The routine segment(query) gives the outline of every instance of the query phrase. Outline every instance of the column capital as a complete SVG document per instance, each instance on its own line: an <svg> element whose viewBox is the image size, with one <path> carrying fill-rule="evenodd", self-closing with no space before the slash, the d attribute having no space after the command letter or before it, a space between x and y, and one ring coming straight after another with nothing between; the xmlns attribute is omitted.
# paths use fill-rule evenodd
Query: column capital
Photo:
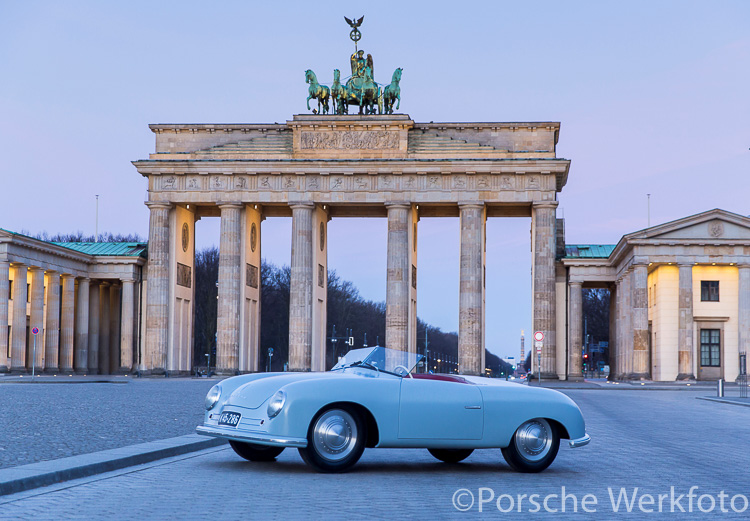
<svg viewBox="0 0 750 521"><path fill-rule="evenodd" d="M571 286L582 286L583 282L581 281L572 281L572 280L567 283Z"/></svg>
<svg viewBox="0 0 750 521"><path fill-rule="evenodd" d="M235 209L240 209L244 208L245 205L240 202L222 202L217 205L218 208L222 209L226 208Z"/></svg>
<svg viewBox="0 0 750 521"><path fill-rule="evenodd" d="M315 205L312 201L294 201L288 203L289 207L293 209L312 209L316 206Z"/></svg>
<svg viewBox="0 0 750 521"><path fill-rule="evenodd" d="M690 262L678 262L675 264L677 264L679 268L692 268L695 264L696 263Z"/></svg>
<svg viewBox="0 0 750 521"><path fill-rule="evenodd" d="M33 273L41 271L43 272L44 270L43 268L36 266L30 266L29 265L28 270Z"/></svg>
<svg viewBox="0 0 750 521"><path fill-rule="evenodd" d="M559 203L558 201L539 201L537 202L533 202L532 205L533 208L554 208L556 209L558 207Z"/></svg>
<svg viewBox="0 0 750 521"><path fill-rule="evenodd" d="M111 283L110 282L106 280L103 280L99 282L100 287L107 287L111 285Z"/></svg>
<svg viewBox="0 0 750 521"><path fill-rule="evenodd" d="M89 282L91 281L91 278L89 277L77 277L79 280Z"/></svg>
<svg viewBox="0 0 750 521"><path fill-rule="evenodd" d="M74 279L76 278L75 275L68 273L61 273L60 275L61 279Z"/></svg>
<svg viewBox="0 0 750 521"><path fill-rule="evenodd" d="M388 208L401 208L410 209L412 205L413 204L408 201L388 201L383 204Z"/></svg>
<svg viewBox="0 0 750 521"><path fill-rule="evenodd" d="M121 277L120 282L124 284L127 283L134 283L136 279L132 278L122 278Z"/></svg>
<svg viewBox="0 0 750 521"><path fill-rule="evenodd" d="M10 261L6 260L0 260L0 267L5 267L9 268L10 266Z"/></svg>
<svg viewBox="0 0 750 521"><path fill-rule="evenodd" d="M174 207L175 206L171 203L167 202L155 201L145 201L144 204L151 209L170 209Z"/></svg>
<svg viewBox="0 0 750 521"><path fill-rule="evenodd" d="M481 201L459 201L457 204L459 208L479 209L483 209L485 207L485 203Z"/></svg>
<svg viewBox="0 0 750 521"><path fill-rule="evenodd" d="M737 264L737 268L740 269L750 269L750 264Z"/></svg>

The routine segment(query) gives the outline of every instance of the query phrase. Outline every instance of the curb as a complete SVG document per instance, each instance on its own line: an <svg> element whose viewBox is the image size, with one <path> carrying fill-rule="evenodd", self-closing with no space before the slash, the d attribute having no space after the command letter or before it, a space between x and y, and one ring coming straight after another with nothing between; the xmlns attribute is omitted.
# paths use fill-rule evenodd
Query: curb
<svg viewBox="0 0 750 521"><path fill-rule="evenodd" d="M187 435L97 452L3 469L0 469L0 496L16 493L75 479L77 479L151 462L156 460L223 445L227 441L219 438L208 438L195 434Z"/></svg>
<svg viewBox="0 0 750 521"><path fill-rule="evenodd" d="M697 399L709 401L713 402L722 403L741 406L746 407L750 407L750 401L746 402L737 401L737 400L719 398L709 397L696 397Z"/></svg>

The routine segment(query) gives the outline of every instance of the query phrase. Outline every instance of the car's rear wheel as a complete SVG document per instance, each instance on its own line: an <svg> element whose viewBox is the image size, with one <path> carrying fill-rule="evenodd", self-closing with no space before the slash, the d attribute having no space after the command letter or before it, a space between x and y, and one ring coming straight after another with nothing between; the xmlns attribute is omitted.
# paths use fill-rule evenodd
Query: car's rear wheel
<svg viewBox="0 0 750 521"><path fill-rule="evenodd" d="M473 453L473 449L428 449L429 453L436 458L446 463L457 463L464 460Z"/></svg>
<svg viewBox="0 0 750 521"><path fill-rule="evenodd" d="M543 471L554 461L559 449L560 439L555 425L542 418L536 418L523 423L515 432L508 447L501 450L504 458L511 468L519 472L531 473Z"/></svg>
<svg viewBox="0 0 750 521"><path fill-rule="evenodd" d="M318 413L311 423L308 433L308 443L307 447L299 449L301 456L311 467L320 472L343 472L350 469L360 458L364 450L366 437L365 425L357 411L347 407L331 407Z"/></svg>
<svg viewBox="0 0 750 521"><path fill-rule="evenodd" d="M285 447L278 447L266 446L231 440L229 440L229 444L238 455L247 460L255 462L265 462L274 461L277 456L283 451Z"/></svg>

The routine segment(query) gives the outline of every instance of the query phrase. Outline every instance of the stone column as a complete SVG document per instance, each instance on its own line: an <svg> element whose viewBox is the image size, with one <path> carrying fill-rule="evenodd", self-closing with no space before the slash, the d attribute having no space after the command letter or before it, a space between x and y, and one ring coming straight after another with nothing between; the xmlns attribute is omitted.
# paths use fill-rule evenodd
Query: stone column
<svg viewBox="0 0 750 521"><path fill-rule="evenodd" d="M314 205L310 203L300 203L290 205L293 213L292 230L289 331L289 371L311 371L312 324L312 312L313 256L312 248L313 244L313 217Z"/></svg>
<svg viewBox="0 0 750 521"><path fill-rule="evenodd" d="M30 323L29 326L32 330L35 326L40 331L36 336L36 345L34 361L36 373L42 372L44 364L44 273L43 268L31 267L31 285L30 289L31 295ZM27 369L32 370L32 358L34 351L34 335L30 335L30 342L27 348Z"/></svg>
<svg viewBox="0 0 750 521"><path fill-rule="evenodd" d="M533 236L533 329L544 333L541 368L542 378L551 379L557 379L556 362L556 336L555 261L555 244L556 209L559 204L555 201L535 203L532 208Z"/></svg>
<svg viewBox="0 0 750 521"><path fill-rule="evenodd" d="M678 297L679 315L678 344L678 373L677 380L682 380L695 379L693 372L693 285L692 274L693 268L692 264L679 264L679 293Z"/></svg>
<svg viewBox="0 0 750 521"><path fill-rule="evenodd" d="M220 204L221 217L220 254L218 276L217 347L216 373L230 375L237 374L239 366L239 336L240 276L241 238L241 215L242 205L238 204Z"/></svg>
<svg viewBox="0 0 750 521"><path fill-rule="evenodd" d="M407 351L409 342L409 286L410 282L409 217L411 206L406 203L387 203L388 222L387 243L387 269L385 346L391 349Z"/></svg>
<svg viewBox="0 0 750 521"><path fill-rule="evenodd" d="M13 312L11 336L11 371L25 372L26 368L26 347L27 313L27 280L28 266L21 264L15 264L14 269L13 294Z"/></svg>
<svg viewBox="0 0 750 521"><path fill-rule="evenodd" d="M573 282L572 280L569 284L570 298L569 323L569 336L570 340L568 356L568 380L583 380L582 365L582 324L583 320L582 299L582 282Z"/></svg>
<svg viewBox="0 0 750 521"><path fill-rule="evenodd" d="M484 243L486 216L483 204L469 203L463 204L459 203L460 219L459 328L458 342L459 370L460 374L479 375L484 374L485 363L484 340ZM554 294L554 270L552 290Z"/></svg>
<svg viewBox="0 0 750 521"><path fill-rule="evenodd" d="M120 367L120 311L121 295L120 286L116 283L112 283L109 294L110 325L109 326L109 361L108 372L111 374L116 374Z"/></svg>
<svg viewBox="0 0 750 521"><path fill-rule="evenodd" d="M9 280L9 273L10 265L8 261L0 261L0 372L6 372L9 370L8 355L9 340L8 335L8 318L10 285Z"/></svg>
<svg viewBox="0 0 750 521"><path fill-rule="evenodd" d="M624 379L631 379L633 372L633 341L634 337L633 332L632 311L632 268L629 268L623 276L622 290L623 336L622 363L621 367Z"/></svg>
<svg viewBox="0 0 750 521"><path fill-rule="evenodd" d="M100 324L100 315L101 311L100 304L100 295L99 282L92 281L89 286L88 343L88 353L87 366L88 374L98 374L99 368L99 346Z"/></svg>
<svg viewBox="0 0 750 521"><path fill-rule="evenodd" d="M134 279L123 279L122 284L121 319L120 334L120 362L119 373L129 373L133 367L133 343L134 321Z"/></svg>
<svg viewBox="0 0 750 521"><path fill-rule="evenodd" d="M169 219L169 215L172 205L167 203L146 202L150 210L149 238L146 315L146 335L144 362L146 374L165 374L168 342L169 282L170 259L169 250L171 234Z"/></svg>
<svg viewBox="0 0 750 521"><path fill-rule="evenodd" d="M617 368L618 340L619 331L618 320L618 314L619 310L618 303L619 294L617 289L619 282L609 284L610 295L609 310L609 337L608 335L609 348L608 364L610 367L609 380L615 380Z"/></svg>
<svg viewBox="0 0 750 521"><path fill-rule="evenodd" d="M740 354L748 354L750 351L750 264L738 265L738 273L739 277L738 288L739 292L738 313L738 327L739 331L738 348Z"/></svg>
<svg viewBox="0 0 750 521"><path fill-rule="evenodd" d="M60 336L60 349L59 368L61 372L73 372L74 350L75 299L75 276L68 274L61 275L62 283L62 306Z"/></svg>
<svg viewBox="0 0 750 521"><path fill-rule="evenodd" d="M110 316L111 312L110 305L110 282L102 282L99 287L99 337L98 362L99 374L109 374L110 345Z"/></svg>
<svg viewBox="0 0 750 521"><path fill-rule="evenodd" d="M60 365L59 361L60 319L60 275L58 272L50 271L47 276L46 318L45 338L44 343L45 348L44 367L45 372L52 373L56 373L59 369Z"/></svg>
<svg viewBox="0 0 750 521"><path fill-rule="evenodd" d="M650 361L648 327L648 266L643 264L633 266L632 285L632 316L633 338L633 363L632 378L637 379L648 379L650 375Z"/></svg>
<svg viewBox="0 0 750 521"><path fill-rule="evenodd" d="M74 368L77 374L81 374L86 373L88 369L88 350L89 340L88 336L89 326L89 312L90 282L89 278L79 278L76 310L75 329L74 356Z"/></svg>

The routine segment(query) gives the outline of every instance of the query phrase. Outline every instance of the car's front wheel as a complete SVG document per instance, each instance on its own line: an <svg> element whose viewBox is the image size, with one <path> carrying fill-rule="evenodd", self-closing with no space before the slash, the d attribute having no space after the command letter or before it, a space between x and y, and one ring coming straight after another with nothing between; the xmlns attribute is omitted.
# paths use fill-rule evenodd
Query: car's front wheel
<svg viewBox="0 0 750 521"><path fill-rule="evenodd" d="M554 425L542 418L536 418L523 423L515 432L508 447L501 449L504 458L511 468L519 472L531 473L543 471L552 463L558 453L560 441L559 435Z"/></svg>
<svg viewBox="0 0 750 521"><path fill-rule="evenodd" d="M266 446L229 440L229 444L238 455L247 460L255 462L265 462L274 461L277 456L284 450L284 447L278 447Z"/></svg>
<svg viewBox="0 0 750 521"><path fill-rule="evenodd" d="M436 458L446 463L457 463L464 460L473 453L473 449L428 449L429 453Z"/></svg>
<svg viewBox="0 0 750 521"><path fill-rule="evenodd" d="M308 433L308 443L307 447L299 449L301 456L311 467L320 472L343 472L351 468L360 458L364 450L366 437L365 425L357 411L346 407L331 407L318 413L311 423Z"/></svg>

